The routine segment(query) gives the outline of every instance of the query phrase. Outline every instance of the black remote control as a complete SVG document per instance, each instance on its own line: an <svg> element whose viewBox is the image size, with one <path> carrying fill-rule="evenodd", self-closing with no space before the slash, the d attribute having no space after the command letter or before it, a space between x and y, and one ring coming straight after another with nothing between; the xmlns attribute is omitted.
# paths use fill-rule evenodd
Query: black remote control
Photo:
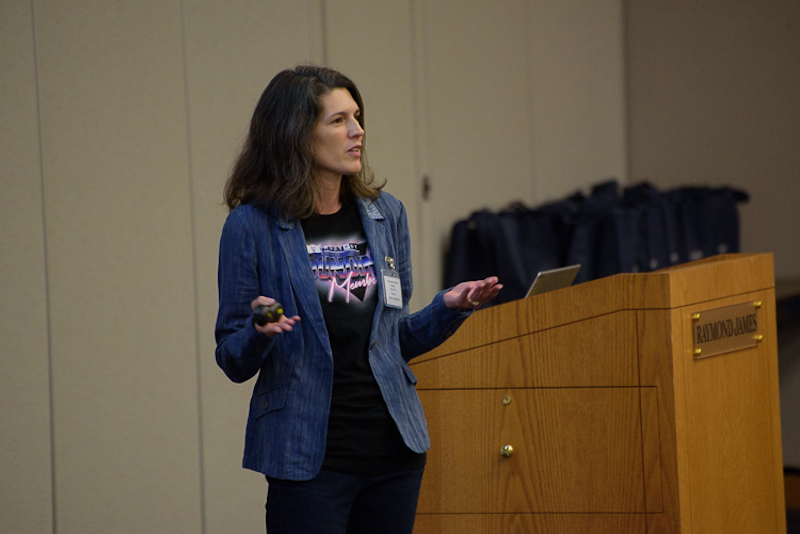
<svg viewBox="0 0 800 534"><path fill-rule="evenodd" d="M255 322L258 326L263 326L271 322L276 322L284 312L282 305L278 302L276 302L271 305L258 305L253 311Z"/></svg>

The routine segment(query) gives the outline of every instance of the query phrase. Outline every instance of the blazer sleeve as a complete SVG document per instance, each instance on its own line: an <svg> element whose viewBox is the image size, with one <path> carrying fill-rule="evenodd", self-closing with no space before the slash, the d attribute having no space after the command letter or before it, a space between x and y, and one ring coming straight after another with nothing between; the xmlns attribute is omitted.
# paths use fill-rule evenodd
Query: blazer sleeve
<svg viewBox="0 0 800 534"><path fill-rule="evenodd" d="M410 248L410 239L405 207L400 202L394 235L400 261L398 268L402 283L404 305L398 327L401 355L406 362L413 358L431 350L445 341L454 333L472 312L471 310L451 310L444 303L444 295L449 289L439 292L428 306L413 314L409 314L409 302L413 289Z"/></svg>
<svg viewBox="0 0 800 534"><path fill-rule="evenodd" d="M233 382L243 382L254 376L259 370L273 343L271 338L256 331L253 325L253 316L250 302L259 295L259 280L256 242L252 230L241 210L237 209L230 213L223 228L220 244L218 276L219 308L215 331L215 336L217 345L215 353L217 364Z"/></svg>

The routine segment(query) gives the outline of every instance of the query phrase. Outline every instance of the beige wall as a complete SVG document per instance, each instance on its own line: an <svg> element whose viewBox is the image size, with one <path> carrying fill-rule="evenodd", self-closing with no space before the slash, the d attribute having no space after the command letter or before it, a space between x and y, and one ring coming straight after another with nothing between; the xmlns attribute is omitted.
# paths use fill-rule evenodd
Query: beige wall
<svg viewBox="0 0 800 534"><path fill-rule="evenodd" d="M0 531L27 533L51 531L52 516L50 388L46 257L37 99L37 82L30 2L0 2L0 166Z"/></svg>
<svg viewBox="0 0 800 534"><path fill-rule="evenodd" d="M439 287L442 243L454 221L483 206L497 208L517 198L532 203L563 195L613 174L624 179L626 160L621 1L507 0L492 2L443 0L171 1L12 0L0 2L0 419L0 533L262 532L265 480L239 467L250 386L230 384L213 362L217 244L224 217L220 191L260 91L279 69L304 61L328 63L352 75L365 95L371 164L409 208L417 289L414 306L422 306ZM432 182L431 198L424 202L420 193L423 174Z"/></svg>
<svg viewBox="0 0 800 534"><path fill-rule="evenodd" d="M633 0L626 3L628 77L630 180L648 179L665 188L686 184L732 185L750 192L751 201L741 207L743 252L775 252L776 276L800 278L800 184L800 3L793 0L739 1Z"/></svg>

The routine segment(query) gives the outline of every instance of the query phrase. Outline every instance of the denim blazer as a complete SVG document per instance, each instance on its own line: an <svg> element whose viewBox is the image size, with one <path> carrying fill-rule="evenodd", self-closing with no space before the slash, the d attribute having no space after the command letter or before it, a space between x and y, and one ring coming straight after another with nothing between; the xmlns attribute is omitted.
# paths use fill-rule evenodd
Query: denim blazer
<svg viewBox="0 0 800 534"><path fill-rule="evenodd" d="M333 378L333 357L300 223L271 216L263 210L248 204L238 206L227 217L221 236L218 279L219 291L219 310L216 325L216 362L233 382L243 382L258 374L250 403L242 466L275 478L293 480L309 480L319 472L324 457ZM413 314L409 314L408 303L412 293L412 281L409 234L405 209L400 201L382 192L376 200L358 198L357 203L365 234L375 260L379 301L374 314L369 346L369 362L389 410L407 446L420 454L430 446L424 412L415 388L416 379L406 362L441 344L461 325L470 312L449 310L444 303L443 292L436 295L430 305ZM282 303L287 316L299 315L302 319L291 330L270 338L254 330L250 302L259 295L270 296ZM392 258L401 280L403 307L399 309L385 306L382 269L387 268L385 257Z"/></svg>

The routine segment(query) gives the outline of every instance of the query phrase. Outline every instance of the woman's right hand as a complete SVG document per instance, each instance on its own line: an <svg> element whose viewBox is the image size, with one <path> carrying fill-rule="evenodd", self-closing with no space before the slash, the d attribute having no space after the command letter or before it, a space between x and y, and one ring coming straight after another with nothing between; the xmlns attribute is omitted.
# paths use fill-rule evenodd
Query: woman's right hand
<svg viewBox="0 0 800 534"><path fill-rule="evenodd" d="M253 326L256 331L265 335L271 338L280 333L291 331L293 326L296 322L300 321L300 317L296 315L290 318L282 314L277 321L267 323L261 327L253 321ZM261 305L269 306L277 302L272 298L263 296L259 296L251 302L251 308L252 310Z"/></svg>

